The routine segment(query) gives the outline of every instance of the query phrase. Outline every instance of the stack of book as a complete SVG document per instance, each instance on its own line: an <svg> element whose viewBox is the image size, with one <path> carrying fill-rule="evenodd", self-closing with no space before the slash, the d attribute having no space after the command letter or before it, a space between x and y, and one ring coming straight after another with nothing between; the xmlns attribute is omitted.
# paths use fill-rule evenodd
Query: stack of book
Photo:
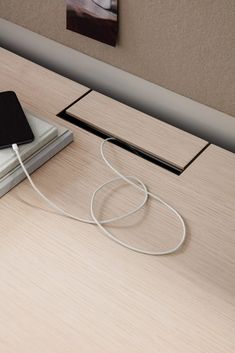
<svg viewBox="0 0 235 353"><path fill-rule="evenodd" d="M28 172L31 173L38 168L66 146L73 141L73 135L71 131L65 128L59 126L55 126L35 116L28 112L25 112L27 118L35 137L33 142L19 146L19 150L21 157ZM25 175L12 148L8 148L0 150L0 198L25 178Z"/></svg>

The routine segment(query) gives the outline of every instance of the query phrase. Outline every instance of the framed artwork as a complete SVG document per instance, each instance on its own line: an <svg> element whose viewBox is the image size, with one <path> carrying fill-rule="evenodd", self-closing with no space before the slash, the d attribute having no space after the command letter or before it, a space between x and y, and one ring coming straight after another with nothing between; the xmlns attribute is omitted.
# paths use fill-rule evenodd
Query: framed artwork
<svg viewBox="0 0 235 353"><path fill-rule="evenodd" d="M81 34L102 42L110 45L115 47L118 33L118 0L66 0L67 10L67 29Z"/></svg>

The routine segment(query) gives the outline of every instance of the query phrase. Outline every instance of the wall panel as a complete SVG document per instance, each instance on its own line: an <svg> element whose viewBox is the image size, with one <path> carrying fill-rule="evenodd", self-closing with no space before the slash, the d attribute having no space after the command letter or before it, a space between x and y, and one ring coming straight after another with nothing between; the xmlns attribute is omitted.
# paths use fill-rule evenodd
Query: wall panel
<svg viewBox="0 0 235 353"><path fill-rule="evenodd" d="M0 15L4 18L87 54L166 88L227 113L235 116L234 96L235 54L234 43L235 4L234 0L143 0L120 0L120 33L117 47L113 48L73 32L66 30L66 4L64 0L0 0Z"/></svg>

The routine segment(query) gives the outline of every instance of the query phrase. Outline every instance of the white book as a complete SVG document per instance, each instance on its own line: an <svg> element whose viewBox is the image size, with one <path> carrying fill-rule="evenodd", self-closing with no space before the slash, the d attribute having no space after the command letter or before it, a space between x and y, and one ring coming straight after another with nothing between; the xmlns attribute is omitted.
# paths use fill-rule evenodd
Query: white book
<svg viewBox="0 0 235 353"><path fill-rule="evenodd" d="M27 112L27 117L35 136L35 141L26 145L19 146L20 154L22 149L24 154L24 164L29 174L37 169L61 150L73 141L73 135L71 131L65 128L58 126L54 126L28 113ZM0 150L0 165L2 165L2 174L5 174L0 179L0 198L9 191L26 177L19 163L17 158L15 159L12 154L1 154L4 150ZM2 157L6 161L5 168L3 168L4 165ZM24 149L22 148L28 146L28 148ZM9 165L11 166L9 171ZM33 124L31 126L32 120Z"/></svg>

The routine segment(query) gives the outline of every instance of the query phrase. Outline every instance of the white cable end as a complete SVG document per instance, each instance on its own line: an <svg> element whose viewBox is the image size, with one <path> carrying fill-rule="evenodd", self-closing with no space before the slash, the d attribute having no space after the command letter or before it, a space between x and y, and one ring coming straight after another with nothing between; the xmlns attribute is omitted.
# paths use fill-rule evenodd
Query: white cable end
<svg viewBox="0 0 235 353"><path fill-rule="evenodd" d="M12 148L15 152L19 150L18 145L14 143L13 145L12 143Z"/></svg>

